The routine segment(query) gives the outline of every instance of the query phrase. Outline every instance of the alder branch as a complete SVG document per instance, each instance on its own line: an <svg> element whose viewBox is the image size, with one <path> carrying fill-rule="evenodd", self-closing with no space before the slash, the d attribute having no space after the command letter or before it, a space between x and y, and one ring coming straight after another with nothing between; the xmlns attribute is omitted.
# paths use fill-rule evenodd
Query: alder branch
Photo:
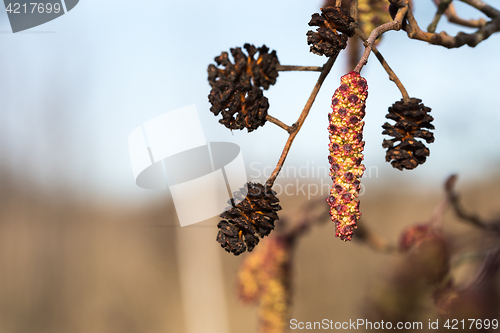
<svg viewBox="0 0 500 333"><path fill-rule="evenodd" d="M332 221L324 199L325 198L318 198L310 201L301 207L301 216L299 221L290 226L288 230L284 231L283 236L292 242L309 231L314 225L322 225ZM362 242L376 252L385 253L396 253L398 248L378 235L374 233L367 227L365 223L361 223L362 227L358 227L354 241Z"/></svg>
<svg viewBox="0 0 500 333"><path fill-rule="evenodd" d="M440 45L449 48L457 48L466 44L471 47L474 47L482 41L490 37L494 33L500 31L500 16L498 16L494 19L488 22L482 27L479 28L476 32L468 34L466 33L460 32L454 37L449 35L443 31L439 33L431 33L422 31L412 13L409 9L406 18L409 24L407 28L407 33L409 38L425 41L435 45Z"/></svg>
<svg viewBox="0 0 500 333"><path fill-rule="evenodd" d="M308 115L310 110L321 87L325 79L329 73L338 55L338 53L334 56L329 58L325 64L316 84L311 93L311 94L298 119L290 128L290 135L285 145L279 160L273 172L267 181L266 186L271 189L285 161L290 149L293 142L296 136L300 130L304 122Z"/></svg>
<svg viewBox="0 0 500 333"><path fill-rule="evenodd" d="M500 15L500 11L492 7L480 0L460 0L465 3L466 3L482 12L487 16L492 19L497 19Z"/></svg>
<svg viewBox="0 0 500 333"><path fill-rule="evenodd" d="M399 8L397 13L393 21L383 24L374 29L364 44L365 48L364 52L354 71L359 73L363 67L367 62L367 60L373 48L375 42L378 37L384 33L393 30L400 30L402 22L405 16L408 11L408 5Z"/></svg>
<svg viewBox="0 0 500 333"><path fill-rule="evenodd" d="M283 65L277 65L276 68L277 71L314 71L321 72L323 68L324 67L312 66L303 66Z"/></svg>
<svg viewBox="0 0 500 333"><path fill-rule="evenodd" d="M280 121L280 120L269 115L267 115L266 118L266 120L282 128L289 133L291 132L292 127L289 126Z"/></svg>
<svg viewBox="0 0 500 333"><path fill-rule="evenodd" d="M356 237L352 237L354 241L363 242L372 249L378 252L385 253L397 253L397 247L373 232L366 226L366 222L359 224L356 233Z"/></svg>
<svg viewBox="0 0 500 333"><path fill-rule="evenodd" d="M453 175L448 178L445 184L445 188L448 199L457 216L462 220L467 222L482 229L495 232L500 234L500 220L495 220L486 222L479 217L475 214L469 213L461 206L458 194L456 193L454 189L458 178L457 175Z"/></svg>
<svg viewBox="0 0 500 333"><path fill-rule="evenodd" d="M482 18L476 20L474 19L467 20L460 17L458 15L453 4L454 3L450 3L444 13L450 23L452 23L466 27L477 28L483 27L486 23L486 20ZM440 0L434 0L434 2L437 6L440 4Z"/></svg>
<svg viewBox="0 0 500 333"><path fill-rule="evenodd" d="M406 89L395 73L392 69L388 64L385 59L382 55L378 50L375 45L372 45L372 51L375 55L389 76L389 79L394 82L400 91L403 97L404 102L408 103L411 100ZM356 34L364 41L368 40L366 36L362 30L356 27Z"/></svg>
<svg viewBox="0 0 500 333"><path fill-rule="evenodd" d="M319 198L310 201L302 207L301 211L302 211L301 217L299 221L291 226L290 229L285 232L286 237L294 239L303 234L309 231L313 225L317 224L318 225L324 224L330 220L328 210L325 208L329 206L326 204L324 198ZM321 207L318 211L317 207Z"/></svg>
<svg viewBox="0 0 500 333"><path fill-rule="evenodd" d="M435 15L432 21L429 25L427 29L427 31L431 33L435 32L436 27L442 16L448 8L452 1L453 0L441 0L438 5L438 7Z"/></svg>

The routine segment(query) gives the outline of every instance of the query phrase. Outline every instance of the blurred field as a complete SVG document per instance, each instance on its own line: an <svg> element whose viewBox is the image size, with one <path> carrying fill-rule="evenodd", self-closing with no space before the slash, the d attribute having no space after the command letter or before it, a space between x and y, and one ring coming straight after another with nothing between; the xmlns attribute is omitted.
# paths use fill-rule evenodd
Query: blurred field
<svg viewBox="0 0 500 333"><path fill-rule="evenodd" d="M132 207L109 203L92 204L88 202L71 200L62 193L57 196L49 195L27 184L17 184L4 175L1 179L2 191L0 200L0 333L154 332L186 332L186 311L183 303L179 268L178 237L189 228L178 229L174 211L162 203ZM334 238L333 224L315 228L300 241L296 252L293 309L292 317L302 321L320 321L325 318L340 321L362 318L366 294L370 285L384 276L384 270L393 259L391 256L375 253L364 245L356 243L344 243ZM410 184L399 183L369 190L363 198L361 207L365 221L376 232L394 243L402 229L414 223L427 220L443 195L441 191L427 192L423 190L413 191ZM242 259L225 253L215 241L216 230L215 219L198 227L203 236L214 241L209 243L217 252L222 263L225 293L218 296L227 303L230 332L244 333L256 331L255 308L240 305L234 294L235 274ZM500 177L473 184L459 184L458 190L462 193L465 206L478 212L483 216L492 216L499 212ZM295 216L305 198L297 197L282 198L283 218ZM446 230L466 235L468 228L456 222L452 213L447 212L445 222ZM217 331L217 327L208 328L205 332ZM204 304L211 304L205 298Z"/></svg>

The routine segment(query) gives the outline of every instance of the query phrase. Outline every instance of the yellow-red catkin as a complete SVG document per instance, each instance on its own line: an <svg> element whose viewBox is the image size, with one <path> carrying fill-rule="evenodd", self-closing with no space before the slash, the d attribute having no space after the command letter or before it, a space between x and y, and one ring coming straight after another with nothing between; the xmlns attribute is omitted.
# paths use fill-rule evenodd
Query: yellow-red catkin
<svg viewBox="0 0 500 333"><path fill-rule="evenodd" d="M356 222L360 217L358 196L360 188L360 179L366 169L362 163L364 146L363 135L364 122L362 120L365 114L365 104L368 93L367 81L356 72L350 72L342 77L340 87L336 89L332 99L332 111L329 115L329 124L328 128L330 141L329 146L330 153L328 157L330 165L330 175L334 183L327 201L330 207L330 215L336 226L336 236L345 242L352 239L353 230L357 227Z"/></svg>

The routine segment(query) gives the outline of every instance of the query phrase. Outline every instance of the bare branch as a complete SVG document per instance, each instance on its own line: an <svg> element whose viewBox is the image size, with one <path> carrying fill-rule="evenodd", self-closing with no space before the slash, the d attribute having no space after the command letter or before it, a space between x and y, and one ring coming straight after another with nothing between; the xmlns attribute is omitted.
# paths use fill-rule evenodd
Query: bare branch
<svg viewBox="0 0 500 333"><path fill-rule="evenodd" d="M285 161L290 149L293 142L296 136L300 130L304 122L307 117L310 110L321 87L326 77L329 73L338 55L336 55L328 59L328 60L325 64L316 84L305 106L297 121L292 125L290 131L290 135L286 143L279 160L273 172L267 181L265 185L269 188L271 188L283 165Z"/></svg>
<svg viewBox="0 0 500 333"><path fill-rule="evenodd" d="M352 237L354 241L363 242L372 249L378 252L385 253L397 253L397 247L391 244L387 241L378 235L374 233L367 227L367 223L363 221L363 223L359 223L356 234L356 237Z"/></svg>
<svg viewBox="0 0 500 333"><path fill-rule="evenodd" d="M448 8L451 3L452 0L441 0L438 5L437 11L434 17L432 22L428 25L427 31L431 33L435 32L435 30L440 19L445 12Z"/></svg>
<svg viewBox="0 0 500 333"><path fill-rule="evenodd" d="M450 23L452 23L466 27L477 28L483 27L486 23L485 19L481 18L477 20L471 19L472 20L467 20L460 17L458 15L453 4L454 3L450 3L444 14L447 18ZM434 0L435 5L439 5L440 1L441 0Z"/></svg>
<svg viewBox="0 0 500 333"><path fill-rule="evenodd" d="M464 221L468 222L480 228L498 233L500 233L500 221L496 220L487 222L482 220L475 214L469 213L464 210L460 203L458 194L454 190L455 185L458 178L457 175L450 176L446 182L445 187L448 199L457 216Z"/></svg>
<svg viewBox="0 0 500 333"><path fill-rule="evenodd" d="M443 31L439 33L430 33L422 31L419 27L410 9L406 17L409 23L409 27L407 27L407 33L409 38L416 39L428 42L432 44L439 45L449 48L457 48L466 44L471 47L474 47L482 41L490 37L494 33L500 31L500 17L488 22L482 27L475 32L470 34L459 32L454 38Z"/></svg>
<svg viewBox="0 0 500 333"><path fill-rule="evenodd" d="M301 208L302 215L299 221L290 227L290 229L285 233L287 237L291 238L295 238L309 231L311 227L315 224L324 224L330 221L328 210L324 198L321 197L310 201Z"/></svg>
<svg viewBox="0 0 500 333"><path fill-rule="evenodd" d="M406 89L399 79L395 73L388 64L385 59L375 46L376 45L372 45L372 50L381 64L388 74L389 75L389 79L395 83L400 91L402 95L405 102L409 102L410 98ZM359 37L364 41L368 40L367 39L366 35L364 33L361 29L357 28L356 27L356 32Z"/></svg>
<svg viewBox="0 0 500 333"><path fill-rule="evenodd" d="M314 71L321 72L323 68L324 67L312 66L297 66L281 65L277 65L276 68L277 71Z"/></svg>
<svg viewBox="0 0 500 333"><path fill-rule="evenodd" d="M273 123L287 131L289 133L290 133L292 128L289 126L285 124L276 118L273 117L269 115L267 115L266 118L266 120L272 123Z"/></svg>
<svg viewBox="0 0 500 333"><path fill-rule="evenodd" d="M466 3L482 12L487 16L493 19L498 18L500 15L500 11L499 11L485 3L480 0L460 0L465 3Z"/></svg>
<svg viewBox="0 0 500 333"><path fill-rule="evenodd" d="M373 30L368 38L365 43L365 50L359 62L354 71L359 73L363 67L365 65L377 38L384 33L391 30L400 30L402 22L408 10L408 5L403 7L399 8L394 20L390 22L383 24L379 26Z"/></svg>

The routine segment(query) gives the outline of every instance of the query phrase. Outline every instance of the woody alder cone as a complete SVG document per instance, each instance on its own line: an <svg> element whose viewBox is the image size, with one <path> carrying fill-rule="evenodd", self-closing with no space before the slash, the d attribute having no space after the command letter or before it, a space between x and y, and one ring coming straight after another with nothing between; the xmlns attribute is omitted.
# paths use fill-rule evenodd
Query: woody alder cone
<svg viewBox="0 0 500 333"><path fill-rule="evenodd" d="M274 229L274 224L279 218L276 212L282 208L279 204L279 200L276 196L276 192L269 188L264 187L262 184L247 182L248 191L246 197L243 198L244 188L234 194L234 198L241 201L236 205L232 204L232 207L221 214L220 217L224 219L218 224L219 231L217 236L217 240L226 251L238 255L246 251L252 251L259 242L259 238L266 236Z"/></svg>
<svg viewBox="0 0 500 333"><path fill-rule="evenodd" d="M208 68L208 81L212 88L208 98L212 106L210 110L217 116L222 112L222 119L218 121L230 129L246 129L250 132L265 124L269 104L268 100L263 94L262 88L267 90L271 85L275 84L278 74L276 67L280 64L275 51L268 53L269 49L265 45L259 48L246 43L243 47L247 50L248 56L244 54L241 48L230 49L234 62L230 61L228 53L224 52L214 59L218 66L210 64ZM258 58L254 58L258 51Z"/></svg>
<svg viewBox="0 0 500 333"><path fill-rule="evenodd" d="M397 121L394 125L386 123L382 126L385 130L381 133L389 135L395 138L389 140L384 139L382 146L387 149L386 157L386 161L391 163L393 167L400 170L416 168L419 164L423 164L430 153L428 148L422 142L415 139L418 138L424 139L428 144L434 142L434 135L426 129L435 129L431 122L434 118L428 114L432 109L422 104L420 99L415 98L411 98L410 102L406 103L402 100L395 103L389 108L389 112L385 117Z"/></svg>
<svg viewBox="0 0 500 333"><path fill-rule="evenodd" d="M328 57L336 56L340 51L346 47L348 38L354 36L354 29L349 25L354 22L354 20L345 9L332 6L328 6L322 10L321 14L316 13L312 15L311 21L309 22L309 26L318 26L317 32L309 31L307 33L307 41L310 46L310 52L320 55L324 55Z"/></svg>

